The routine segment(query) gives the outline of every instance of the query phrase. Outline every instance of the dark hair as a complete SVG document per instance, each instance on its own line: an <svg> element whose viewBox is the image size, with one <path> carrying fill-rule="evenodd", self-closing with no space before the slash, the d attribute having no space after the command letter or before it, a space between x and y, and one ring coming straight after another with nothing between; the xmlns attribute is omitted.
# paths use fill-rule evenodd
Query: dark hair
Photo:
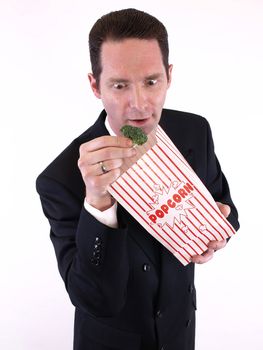
<svg viewBox="0 0 263 350"><path fill-rule="evenodd" d="M96 21L91 30L89 36L89 45L91 65L93 74L99 87L100 75L102 71L101 60L101 49L103 42L108 40L117 41L121 41L128 38L149 39L156 39L159 45L161 51L163 63L167 74L167 78L169 78L168 68L169 66L168 59L169 51L167 30L163 24L156 18L145 12L130 8L108 13Z"/></svg>

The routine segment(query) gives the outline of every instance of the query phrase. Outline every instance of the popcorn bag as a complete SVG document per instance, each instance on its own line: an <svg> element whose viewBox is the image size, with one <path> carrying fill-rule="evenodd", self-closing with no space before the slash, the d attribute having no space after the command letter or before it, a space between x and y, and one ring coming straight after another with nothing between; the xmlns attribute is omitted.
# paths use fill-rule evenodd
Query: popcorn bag
<svg viewBox="0 0 263 350"><path fill-rule="evenodd" d="M109 192L146 230L164 246L185 266L189 263L193 255L200 254L207 250L207 243L212 240L219 241L228 238L234 234L235 230L220 212L213 198L209 192L162 128L159 126L149 135L147 143L141 146L137 146L137 155L123 164L121 176L109 186Z"/></svg>

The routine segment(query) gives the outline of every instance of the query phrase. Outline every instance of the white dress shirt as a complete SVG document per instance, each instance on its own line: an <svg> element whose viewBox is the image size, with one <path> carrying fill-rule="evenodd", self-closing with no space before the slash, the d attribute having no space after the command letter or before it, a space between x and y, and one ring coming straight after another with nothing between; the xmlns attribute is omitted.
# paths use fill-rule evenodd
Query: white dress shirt
<svg viewBox="0 0 263 350"><path fill-rule="evenodd" d="M117 202L114 203L113 206L103 211L101 211L90 205L85 198L84 203L84 208L94 217L99 221L104 224L112 228L118 228L117 215ZM105 125L108 131L111 136L116 136L116 135L111 128L108 121L108 119L106 116Z"/></svg>

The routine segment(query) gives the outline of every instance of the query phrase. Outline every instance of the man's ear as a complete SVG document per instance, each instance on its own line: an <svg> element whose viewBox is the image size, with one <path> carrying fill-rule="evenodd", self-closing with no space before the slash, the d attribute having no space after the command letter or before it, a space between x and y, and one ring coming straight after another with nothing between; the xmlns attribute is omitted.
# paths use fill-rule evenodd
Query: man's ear
<svg viewBox="0 0 263 350"><path fill-rule="evenodd" d="M100 91L95 78L91 72L90 74L89 72L88 77L90 84L92 90L95 96L100 99L101 97Z"/></svg>
<svg viewBox="0 0 263 350"><path fill-rule="evenodd" d="M169 75L168 84L168 89L170 87L172 79L172 74L173 66L171 63L168 68L168 77Z"/></svg>

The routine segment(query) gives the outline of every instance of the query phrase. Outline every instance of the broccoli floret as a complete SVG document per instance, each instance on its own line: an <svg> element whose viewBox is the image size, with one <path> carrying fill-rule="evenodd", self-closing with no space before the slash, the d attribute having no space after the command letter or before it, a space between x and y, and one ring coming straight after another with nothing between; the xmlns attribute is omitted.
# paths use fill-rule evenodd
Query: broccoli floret
<svg viewBox="0 0 263 350"><path fill-rule="evenodd" d="M147 142L148 137L147 136L143 131L141 128L132 126L130 125L124 125L120 130L123 134L125 137L130 138L133 142L134 144L141 145Z"/></svg>

